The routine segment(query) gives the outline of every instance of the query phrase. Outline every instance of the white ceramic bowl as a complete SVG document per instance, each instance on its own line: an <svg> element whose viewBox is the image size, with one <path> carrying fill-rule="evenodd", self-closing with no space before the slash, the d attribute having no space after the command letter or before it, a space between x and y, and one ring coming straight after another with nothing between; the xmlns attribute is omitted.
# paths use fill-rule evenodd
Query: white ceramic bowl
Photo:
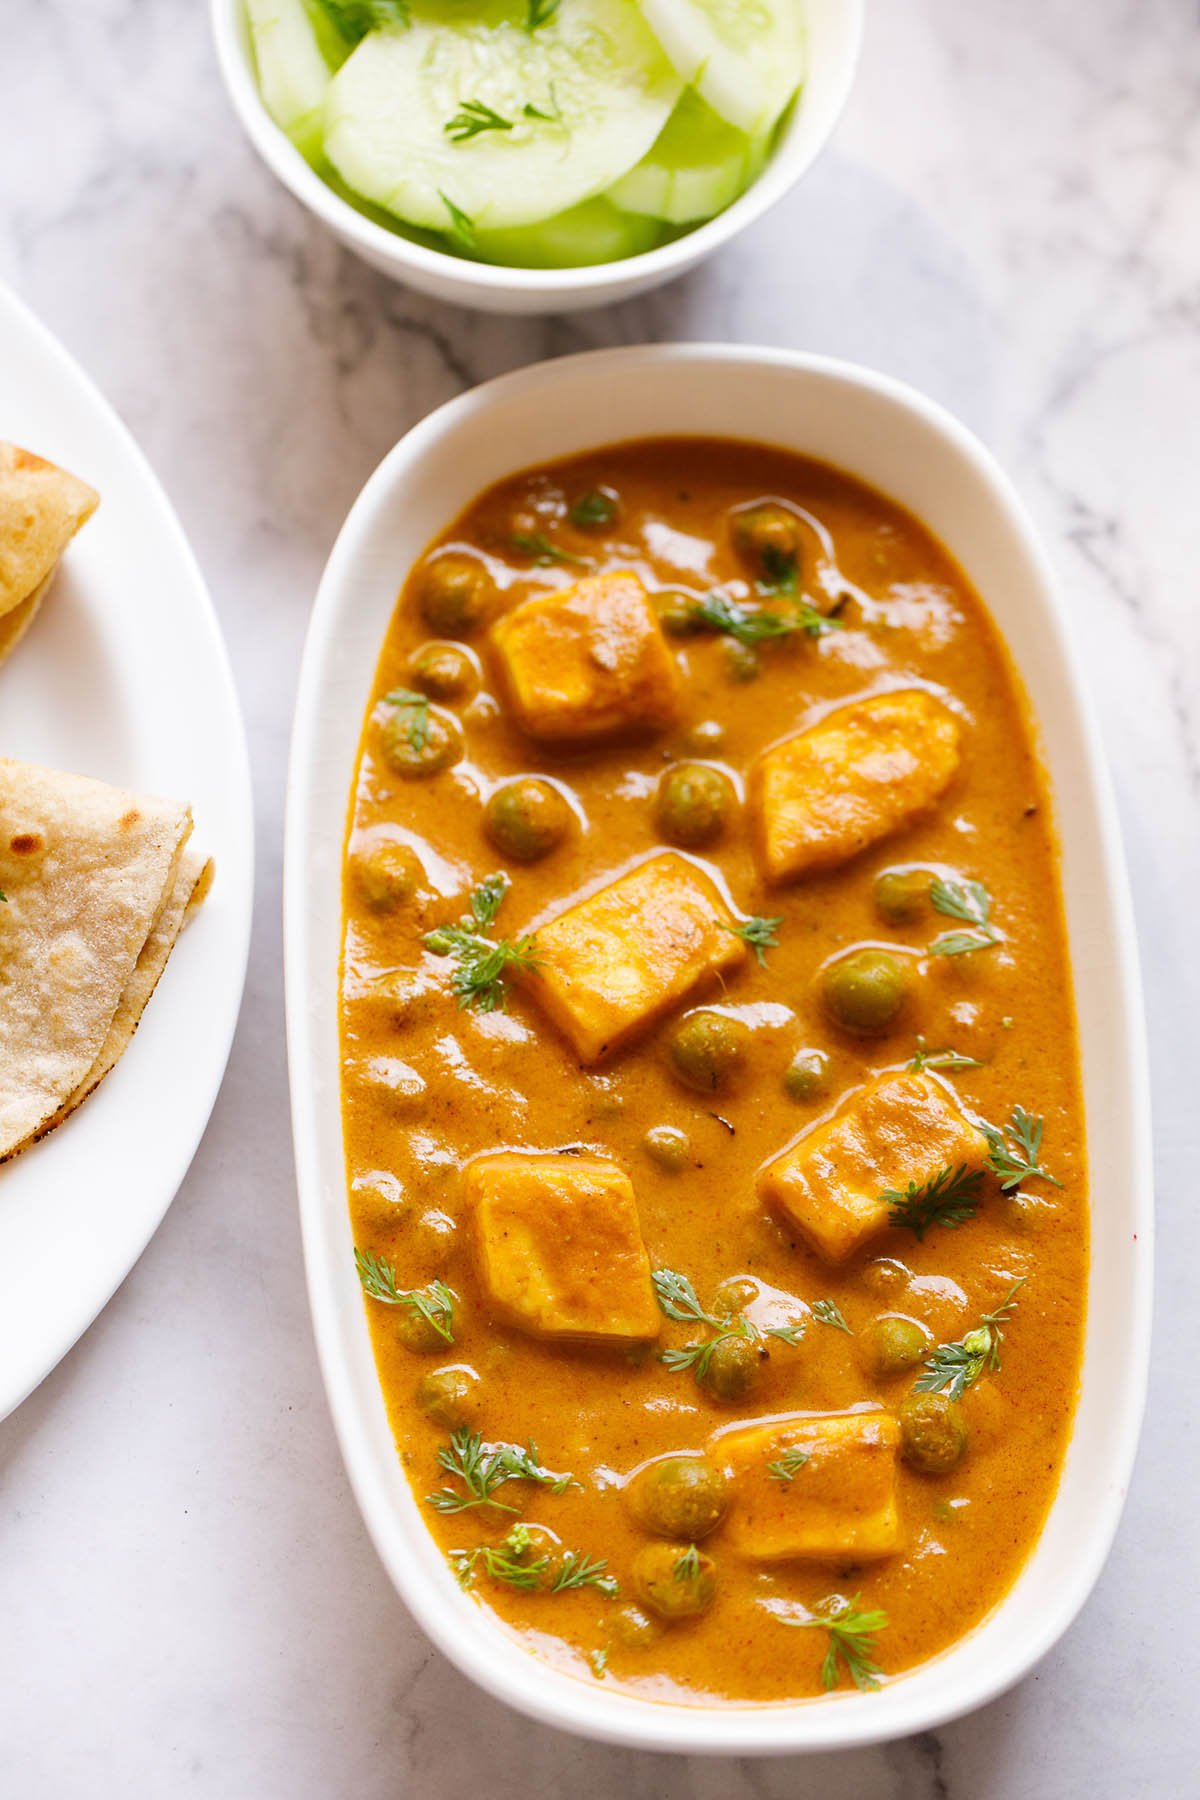
<svg viewBox="0 0 1200 1800"><path fill-rule="evenodd" d="M896 382L852 366L780 351L678 345L608 351L547 363L490 383L446 404L407 434L370 479L341 532L321 584L306 649L294 730L286 860L287 1001L295 1141L310 1295L325 1380L350 1477L377 1548L406 1603L430 1636L480 1685L539 1719L596 1737L654 1749L740 1753L830 1749L926 1730L991 1698L1028 1671L1073 1620L1100 1571L1118 1521L1135 1453L1146 1380L1151 1304L1152 1219L1149 1114L1136 944L1117 824L1102 755L1048 564L1013 488L985 450L951 416ZM537 1663L458 1586L432 1543L395 1451L377 1381L352 1256L340 1119L337 1014L341 855L354 757L379 649L403 577L430 539L485 486L523 467L613 441L662 434L730 435L772 443L835 463L911 509L941 538L986 599L1024 676L1056 796L1083 1061L1089 1164L1103 1176L1096 1186L1085 1362L1078 1413L1059 1492L1040 1540L1012 1591L985 1622L939 1659L873 1694L842 1693L779 1707L690 1708L640 1701Z"/></svg>
<svg viewBox="0 0 1200 1800"><path fill-rule="evenodd" d="M658 285L691 268L756 220L805 174L832 133L852 85L862 31L862 0L806 0L808 68L802 93L776 151L758 180L724 212L684 237L651 252L611 264L564 270L517 269L477 263L415 244L360 214L322 181L267 114L257 88L242 0L212 0L211 13L219 63L235 110L253 145L278 178L348 247L394 279L439 299L501 314L560 312L621 300Z"/></svg>

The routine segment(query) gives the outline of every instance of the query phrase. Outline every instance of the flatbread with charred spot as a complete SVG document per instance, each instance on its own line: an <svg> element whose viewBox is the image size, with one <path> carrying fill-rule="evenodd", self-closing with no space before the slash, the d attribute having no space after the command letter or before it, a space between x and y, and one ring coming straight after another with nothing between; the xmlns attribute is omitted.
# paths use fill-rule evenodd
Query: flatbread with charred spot
<svg viewBox="0 0 1200 1800"><path fill-rule="evenodd" d="M0 957L0 1161L27 1146L96 1083L90 1079L107 1054L114 1028L122 1050L151 991L180 926L171 922L184 850L192 825L189 806L147 797L83 777L0 758ZM203 871L189 870L190 883L178 907L180 920ZM134 986L124 1021L113 1025L131 982ZM171 939L162 953L159 929Z"/></svg>
<svg viewBox="0 0 1200 1800"><path fill-rule="evenodd" d="M86 483L58 466L10 443L0 441L0 661L7 654L30 621L43 591L68 544L99 504L99 495ZM10 613L26 606L24 621L13 635L1 630Z"/></svg>

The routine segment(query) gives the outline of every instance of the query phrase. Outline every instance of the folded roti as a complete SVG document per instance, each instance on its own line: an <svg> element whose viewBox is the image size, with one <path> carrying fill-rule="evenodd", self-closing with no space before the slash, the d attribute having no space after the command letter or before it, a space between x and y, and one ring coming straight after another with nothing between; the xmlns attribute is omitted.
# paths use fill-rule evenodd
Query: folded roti
<svg viewBox="0 0 1200 1800"><path fill-rule="evenodd" d="M51 583L52 574L29 596L0 617L0 665L15 648L31 624Z"/></svg>
<svg viewBox="0 0 1200 1800"><path fill-rule="evenodd" d="M40 1138L56 1127L90 1095L121 1058L131 1041L178 939L211 887L215 863L188 845L179 859L171 892L139 956L130 979L120 999L99 1055L85 1078L53 1116L35 1135Z"/></svg>
<svg viewBox="0 0 1200 1800"><path fill-rule="evenodd" d="M0 621L47 583L70 540L96 509L100 497L90 486L60 467L14 445L0 441Z"/></svg>
<svg viewBox="0 0 1200 1800"><path fill-rule="evenodd" d="M0 977L0 1161L12 1155L49 1127L80 1091L91 1092L93 1070L103 1064L126 990L132 993L115 1041L125 1047L160 971L180 926L176 923L165 952L150 943L161 924L167 936L192 817L188 806L146 797L85 778L0 758ZM191 870L191 887L183 891L180 919L203 872Z"/></svg>

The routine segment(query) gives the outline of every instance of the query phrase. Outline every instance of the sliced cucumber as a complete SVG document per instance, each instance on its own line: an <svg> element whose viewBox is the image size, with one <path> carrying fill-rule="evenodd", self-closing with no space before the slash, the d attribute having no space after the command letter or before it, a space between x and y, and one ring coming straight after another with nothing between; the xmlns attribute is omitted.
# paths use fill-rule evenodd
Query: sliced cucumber
<svg viewBox="0 0 1200 1800"><path fill-rule="evenodd" d="M767 133L803 80L805 52L802 0L642 0L642 12L683 81L693 84L702 98L725 120L754 137Z"/></svg>
<svg viewBox="0 0 1200 1800"><path fill-rule="evenodd" d="M331 83L326 110L325 152L350 188L410 223L444 231L455 222L478 233L538 223L600 193L641 158L662 130L682 86L632 0L566 0L548 22L531 32L509 15L489 24L468 16L455 23L416 17L408 30L373 32L354 51ZM485 109L504 123L456 140L446 129L467 107Z"/></svg>
<svg viewBox="0 0 1200 1800"><path fill-rule="evenodd" d="M622 213L607 198L595 197L538 224L477 233L475 251L482 259L517 267L541 268L576 267L612 262L637 255L656 247L663 237L662 223L656 218Z"/></svg>
<svg viewBox="0 0 1200 1800"><path fill-rule="evenodd" d="M324 107L331 76L303 0L245 0L262 99L271 116L310 161L321 153L324 123Z"/></svg>
<svg viewBox="0 0 1200 1800"><path fill-rule="evenodd" d="M353 45L333 21L338 14L336 4L333 14L323 0L304 0L305 9L313 27L318 46L331 72L339 68L349 55Z"/></svg>
<svg viewBox="0 0 1200 1800"><path fill-rule="evenodd" d="M614 205L633 213L647 214L678 226L710 218L730 204L759 171L765 152L765 139L753 140L721 119L692 89L686 89L665 128L644 158L609 190L608 197Z"/></svg>

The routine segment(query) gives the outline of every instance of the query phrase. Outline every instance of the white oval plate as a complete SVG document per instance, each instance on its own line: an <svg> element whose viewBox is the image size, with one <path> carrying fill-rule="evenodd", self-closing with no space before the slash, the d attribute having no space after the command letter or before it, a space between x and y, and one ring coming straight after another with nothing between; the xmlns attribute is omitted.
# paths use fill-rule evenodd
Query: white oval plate
<svg viewBox="0 0 1200 1800"><path fill-rule="evenodd" d="M949 415L908 388L860 368L790 352L681 345L608 351L559 360L492 382L444 406L412 430L379 466L350 514L324 573L306 649L294 732L285 881L289 1048L300 1201L312 1308L327 1389L350 1476L373 1539L401 1594L429 1636L486 1689L541 1720L599 1738L660 1750L741 1754L841 1748L927 1730L990 1699L1029 1670L1073 1620L1103 1565L1124 1501L1143 1409L1151 1315L1152 1209L1148 1091L1136 946L1119 835L1105 767L1049 566L1015 492L985 449ZM844 1693L774 1707L689 1707L638 1700L538 1663L457 1585L431 1540L394 1448L376 1376L354 1266L344 1178L337 1021L341 855L354 757L379 650L402 578L429 540L485 486L523 467L621 439L673 434L748 437L819 457L865 480L913 511L942 539L986 599L1024 676L1056 795L1082 1052L1090 1166L1098 1172L1084 1369L1078 1414L1058 1495L1038 1544L1012 1590L986 1621L942 1657L872 1694Z"/></svg>
<svg viewBox="0 0 1200 1800"><path fill-rule="evenodd" d="M253 889L253 821L248 762L239 708L214 610L182 529L156 479L121 421L45 328L0 285L0 436L64 465L101 492L100 508L73 543L34 624L0 671L0 752L192 803L195 844L216 858L216 881L202 909L182 937L127 1053L100 1087L62 1127L0 1170L0 1419L47 1375L106 1304L158 1227L186 1172L212 1109L227 1061L244 983Z"/></svg>

